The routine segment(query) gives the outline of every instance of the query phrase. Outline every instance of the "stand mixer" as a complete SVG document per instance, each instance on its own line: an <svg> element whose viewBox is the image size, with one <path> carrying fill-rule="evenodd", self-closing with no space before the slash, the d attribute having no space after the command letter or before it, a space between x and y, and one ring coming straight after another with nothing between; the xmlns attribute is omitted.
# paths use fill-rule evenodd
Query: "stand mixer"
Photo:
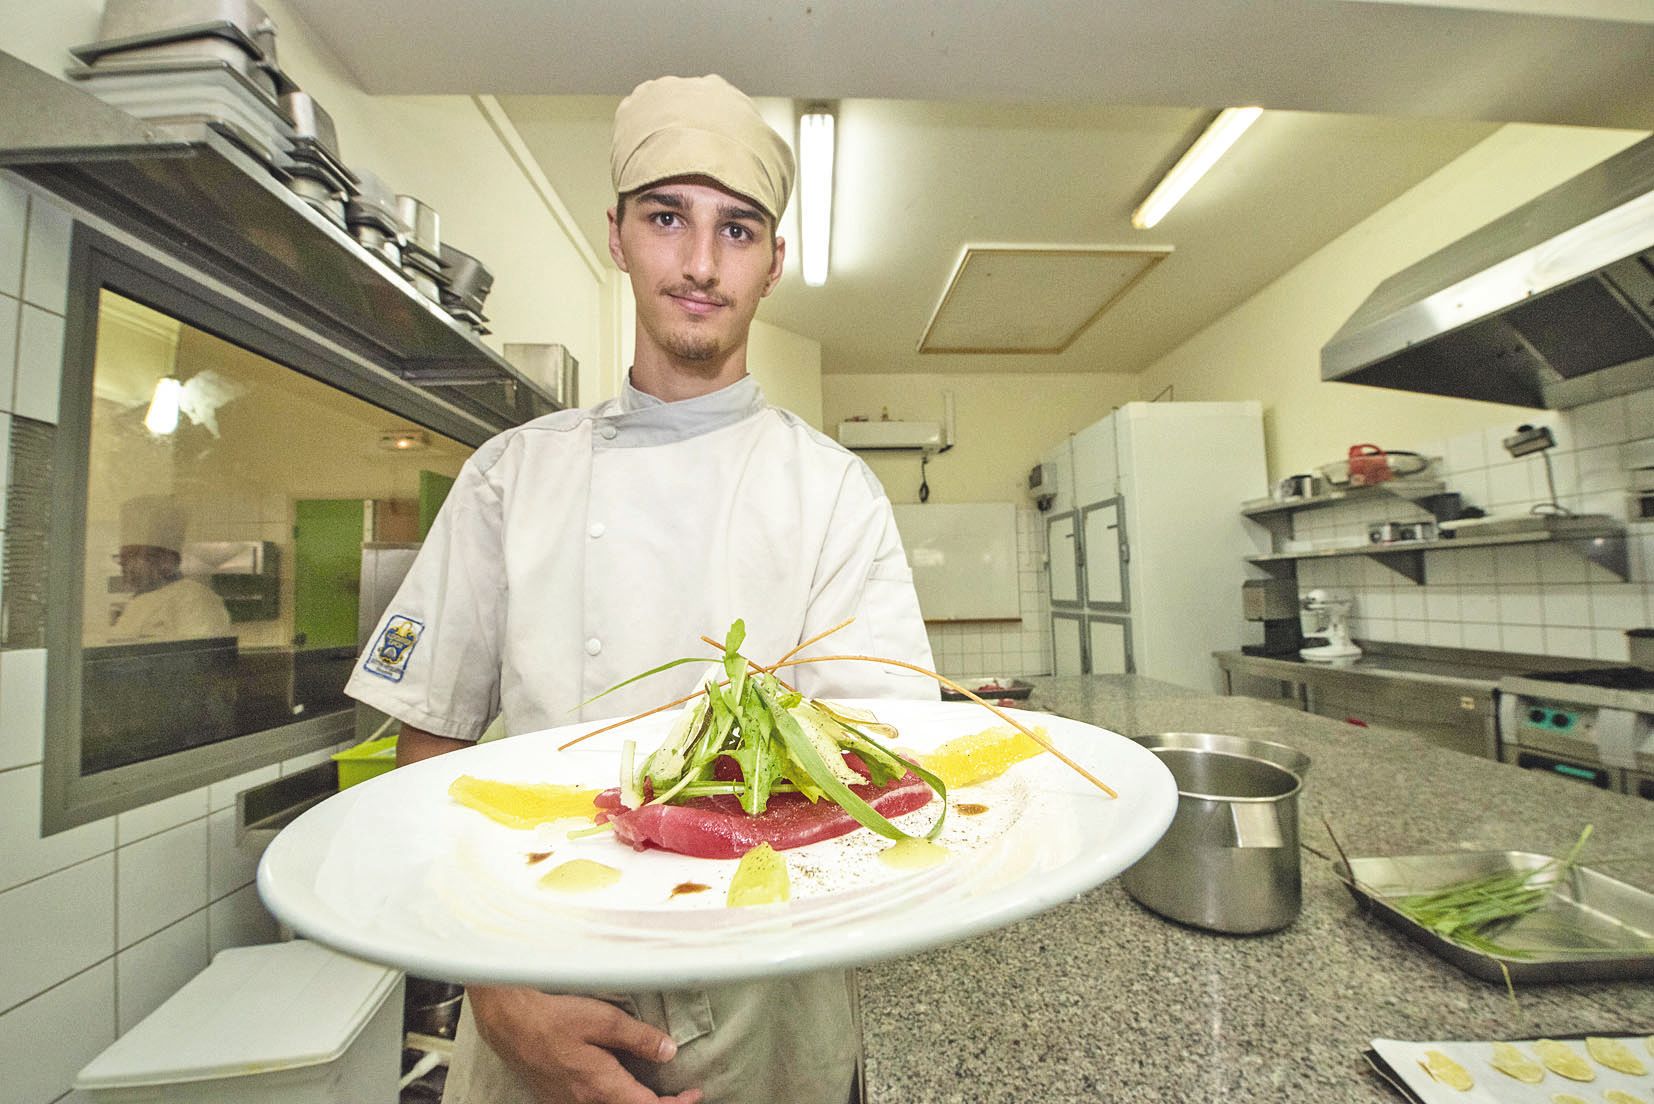
<svg viewBox="0 0 1654 1104"><path fill-rule="evenodd" d="M1363 653L1351 640L1348 629L1348 621L1353 602L1352 598L1317 588L1303 596L1301 604L1302 627L1305 637L1321 637L1327 641L1324 645L1302 648L1298 654L1305 660L1324 662L1357 658Z"/></svg>

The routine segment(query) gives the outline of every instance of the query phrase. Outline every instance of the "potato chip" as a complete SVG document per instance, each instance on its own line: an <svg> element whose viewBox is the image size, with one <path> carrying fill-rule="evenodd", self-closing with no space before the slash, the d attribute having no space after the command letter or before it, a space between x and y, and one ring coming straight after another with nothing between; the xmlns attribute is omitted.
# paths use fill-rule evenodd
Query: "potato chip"
<svg viewBox="0 0 1654 1104"><path fill-rule="evenodd" d="M1427 1050L1420 1064L1433 1079L1460 1091L1468 1091L1474 1086L1474 1080L1469 1072L1458 1063L1439 1050Z"/></svg>
<svg viewBox="0 0 1654 1104"><path fill-rule="evenodd" d="M1604 1098L1607 1104L1648 1104L1645 1099L1630 1093L1615 1089L1605 1091Z"/></svg>
<svg viewBox="0 0 1654 1104"><path fill-rule="evenodd" d="M1646 1064L1640 1059L1619 1039L1600 1037L1587 1037L1585 1043L1587 1052L1601 1065L1617 1071L1635 1076L1643 1076L1648 1072Z"/></svg>
<svg viewBox="0 0 1654 1104"><path fill-rule="evenodd" d="M1536 1084L1542 1081L1545 1075L1544 1067L1529 1057L1514 1045L1497 1041L1493 1046L1493 1055L1490 1062L1495 1069L1519 1081L1530 1084Z"/></svg>
<svg viewBox="0 0 1654 1104"><path fill-rule="evenodd" d="M1551 1099L1554 1104L1591 1104L1583 1098L1571 1093L1562 1092L1553 1095Z"/></svg>
<svg viewBox="0 0 1654 1104"><path fill-rule="evenodd" d="M1595 1081L1596 1075L1588 1059L1562 1042L1542 1038L1533 1044L1534 1049L1545 1066L1552 1071L1568 1079L1583 1082Z"/></svg>

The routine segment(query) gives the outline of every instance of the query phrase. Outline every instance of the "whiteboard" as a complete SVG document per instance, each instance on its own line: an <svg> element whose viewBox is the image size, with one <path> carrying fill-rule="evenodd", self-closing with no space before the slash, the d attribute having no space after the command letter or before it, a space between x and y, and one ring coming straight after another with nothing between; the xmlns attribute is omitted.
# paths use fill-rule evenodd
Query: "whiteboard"
<svg viewBox="0 0 1654 1104"><path fill-rule="evenodd" d="M894 505L895 518L913 574L922 616L926 622L968 620L1020 620L1016 514L1015 503L918 504Z"/></svg>

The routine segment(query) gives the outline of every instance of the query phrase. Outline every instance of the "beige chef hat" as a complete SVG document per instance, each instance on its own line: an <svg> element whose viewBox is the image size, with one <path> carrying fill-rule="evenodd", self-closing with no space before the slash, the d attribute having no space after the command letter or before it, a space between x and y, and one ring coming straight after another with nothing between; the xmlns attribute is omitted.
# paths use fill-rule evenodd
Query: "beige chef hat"
<svg viewBox="0 0 1654 1104"><path fill-rule="evenodd" d="M665 179L695 175L710 177L731 191L755 201L778 221L786 207L795 175L794 156L783 138L766 124L749 98L718 75L693 78L666 76L640 84L620 105L615 114L611 160L612 180L619 195Z"/></svg>
<svg viewBox="0 0 1654 1104"><path fill-rule="evenodd" d="M186 523L185 514L170 497L159 495L135 497L122 504L120 511L120 543L122 547L144 546L182 552Z"/></svg>

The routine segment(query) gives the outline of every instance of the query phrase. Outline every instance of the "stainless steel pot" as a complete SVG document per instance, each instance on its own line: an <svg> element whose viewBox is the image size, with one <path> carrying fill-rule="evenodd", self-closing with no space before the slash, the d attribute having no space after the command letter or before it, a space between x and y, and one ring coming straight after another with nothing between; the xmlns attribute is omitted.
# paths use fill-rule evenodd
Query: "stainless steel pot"
<svg viewBox="0 0 1654 1104"><path fill-rule="evenodd" d="M1301 908L1297 797L1302 784L1300 776L1267 760L1195 747L1150 746L1172 773L1179 789L1178 808L1168 832L1148 854L1121 877L1127 892L1144 907L1180 923L1232 934L1254 934L1277 930L1293 922Z"/></svg>
<svg viewBox="0 0 1654 1104"><path fill-rule="evenodd" d="M1166 748L1202 750L1263 760L1296 774L1302 780L1308 773L1312 760L1306 753L1284 744L1251 737L1244 737L1228 734L1172 732L1132 737L1134 741L1151 750Z"/></svg>

